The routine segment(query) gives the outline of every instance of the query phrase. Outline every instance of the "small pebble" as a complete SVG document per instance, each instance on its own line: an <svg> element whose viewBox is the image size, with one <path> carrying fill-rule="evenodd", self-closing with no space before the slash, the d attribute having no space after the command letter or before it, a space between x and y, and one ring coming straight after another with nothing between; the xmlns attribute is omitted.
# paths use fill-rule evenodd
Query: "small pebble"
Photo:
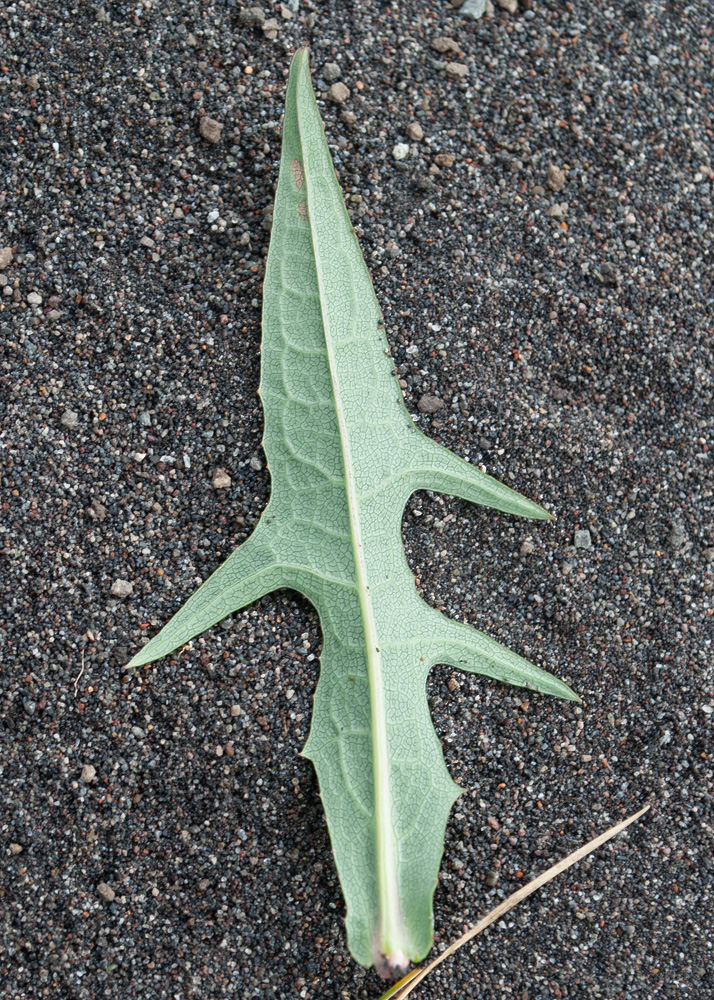
<svg viewBox="0 0 714 1000"><path fill-rule="evenodd" d="M469 67L465 64L458 62L448 62L445 67L446 73L450 76L459 80L463 80L469 75Z"/></svg>
<svg viewBox="0 0 714 1000"><path fill-rule="evenodd" d="M341 74L341 67L336 63L327 63L323 66L322 75L325 81L329 83L332 83L340 78Z"/></svg>
<svg viewBox="0 0 714 1000"><path fill-rule="evenodd" d="M112 595L121 599L128 597L133 593L133 586L130 582L123 579L117 579L112 583L111 590Z"/></svg>
<svg viewBox="0 0 714 1000"><path fill-rule="evenodd" d="M460 9L462 17L469 20L478 20L484 15L486 8L486 0L465 0Z"/></svg>
<svg viewBox="0 0 714 1000"><path fill-rule="evenodd" d="M350 96L350 91L344 83L340 82L336 82L331 85L327 92L327 98L332 102L338 104L343 104Z"/></svg>
<svg viewBox="0 0 714 1000"><path fill-rule="evenodd" d="M61 424L67 428L72 429L76 427L79 419L79 416L77 412L71 409L66 409L63 413L61 419Z"/></svg>
<svg viewBox="0 0 714 1000"><path fill-rule="evenodd" d="M425 394L418 400L417 407L420 412L424 414L432 414L437 412L444 407L444 402L441 398L431 394Z"/></svg>
<svg viewBox="0 0 714 1000"><path fill-rule="evenodd" d="M223 124L208 116L204 116L199 119L199 130L201 137L205 139L212 144L218 144L221 138L221 134L223 129Z"/></svg>
<svg viewBox="0 0 714 1000"><path fill-rule="evenodd" d="M96 775L96 771L94 766L90 764L85 764L82 768L80 778L81 781L88 784L93 781Z"/></svg>
<svg viewBox="0 0 714 1000"><path fill-rule="evenodd" d="M409 139L413 141L420 141L423 139L424 135L423 129L420 124L416 122L412 122L407 127L405 131Z"/></svg>
<svg viewBox="0 0 714 1000"><path fill-rule="evenodd" d="M404 143L398 143L393 146L392 155L395 160L402 161L406 159L409 153L410 148L408 144Z"/></svg>
<svg viewBox="0 0 714 1000"><path fill-rule="evenodd" d="M11 263L13 259L13 251L11 247L2 247L0 250L0 270L6 269Z"/></svg>
<svg viewBox="0 0 714 1000"><path fill-rule="evenodd" d="M100 523L104 521L108 513L107 509L102 503L95 499L94 499L87 509L87 513L93 520L97 520Z"/></svg>
<svg viewBox="0 0 714 1000"><path fill-rule="evenodd" d="M680 524L674 524L669 534L667 539L669 547L676 552L683 548L687 540L687 535L684 527Z"/></svg>
<svg viewBox="0 0 714 1000"><path fill-rule="evenodd" d="M561 190L565 184L566 180L566 175L563 169L551 163L548 165L547 172L546 183L549 188L554 191L557 192Z"/></svg>
<svg viewBox="0 0 714 1000"><path fill-rule="evenodd" d="M97 886L96 890L97 894L102 901L110 903L115 899L116 893L106 882L100 882Z"/></svg>
<svg viewBox="0 0 714 1000"><path fill-rule="evenodd" d="M23 851L23 847L20 843L12 842L9 846L10 853L15 856L20 855Z"/></svg>
<svg viewBox="0 0 714 1000"><path fill-rule="evenodd" d="M212 486L216 489L225 489L231 486L231 478L224 468L217 468L214 472L212 480Z"/></svg>
<svg viewBox="0 0 714 1000"><path fill-rule="evenodd" d="M455 163L455 155L448 153L439 153L434 158L436 165L441 168L450 168Z"/></svg>
<svg viewBox="0 0 714 1000"><path fill-rule="evenodd" d="M513 14L517 13L518 9L518 0L497 0L498 5L509 13Z"/></svg>
<svg viewBox="0 0 714 1000"><path fill-rule="evenodd" d="M438 52L444 54L448 52L459 52L459 45L455 40L449 37L438 37L432 40L432 47Z"/></svg>
<svg viewBox="0 0 714 1000"><path fill-rule="evenodd" d="M574 546L578 549L589 550L592 548L591 535L589 529L583 529L581 530L576 530L574 534Z"/></svg>
<svg viewBox="0 0 714 1000"><path fill-rule="evenodd" d="M546 214L550 217L559 220L563 219L567 212L568 204L564 202L562 203L555 203L547 209Z"/></svg>
<svg viewBox="0 0 714 1000"><path fill-rule="evenodd" d="M239 14L239 21L244 24L256 27L262 27L266 19L265 14L260 7L255 6L253 7L240 9Z"/></svg>

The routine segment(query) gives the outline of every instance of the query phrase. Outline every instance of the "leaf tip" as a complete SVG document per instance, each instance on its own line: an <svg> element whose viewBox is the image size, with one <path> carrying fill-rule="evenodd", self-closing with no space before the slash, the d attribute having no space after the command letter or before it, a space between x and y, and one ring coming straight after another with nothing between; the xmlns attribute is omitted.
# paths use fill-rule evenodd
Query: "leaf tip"
<svg viewBox="0 0 714 1000"><path fill-rule="evenodd" d="M152 643L149 642L144 645L123 668L125 671L135 670L140 667L149 664L160 657L153 655L147 655L147 651Z"/></svg>
<svg viewBox="0 0 714 1000"><path fill-rule="evenodd" d="M521 515L530 518L547 522L551 522L556 519L555 515L550 512L538 504L537 504L532 501L527 501L529 509L528 512Z"/></svg>
<svg viewBox="0 0 714 1000"><path fill-rule="evenodd" d="M309 67L310 49L309 45L305 44L296 49L296 50L292 59L305 58L308 60L308 65Z"/></svg>
<svg viewBox="0 0 714 1000"><path fill-rule="evenodd" d="M562 691L560 695L563 699L580 704L582 704L582 700L580 696L567 685L563 682L560 682L562 686Z"/></svg>

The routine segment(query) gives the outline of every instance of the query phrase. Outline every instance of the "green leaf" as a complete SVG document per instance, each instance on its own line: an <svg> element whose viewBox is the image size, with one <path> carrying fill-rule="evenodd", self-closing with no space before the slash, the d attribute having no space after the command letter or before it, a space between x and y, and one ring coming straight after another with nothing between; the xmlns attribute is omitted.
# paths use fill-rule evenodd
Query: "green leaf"
<svg viewBox="0 0 714 1000"><path fill-rule="evenodd" d="M129 664L134 667L159 659L241 607L281 586L305 593L319 613L324 642L310 734L303 752L315 765L346 905L349 949L358 962L390 974L427 954L432 942L432 905L448 812L461 791L450 778L428 712L425 686L429 669L439 662L568 699L576 699L569 687L481 633L443 616L420 600L401 543L401 519L407 498L417 489L437 490L514 515L545 519L548 513L427 438L416 428L405 407L384 334L381 313L335 175L310 79L308 49L295 53L288 82L281 161L264 287L260 394L265 412L264 446L272 479L271 498L255 531Z"/></svg>

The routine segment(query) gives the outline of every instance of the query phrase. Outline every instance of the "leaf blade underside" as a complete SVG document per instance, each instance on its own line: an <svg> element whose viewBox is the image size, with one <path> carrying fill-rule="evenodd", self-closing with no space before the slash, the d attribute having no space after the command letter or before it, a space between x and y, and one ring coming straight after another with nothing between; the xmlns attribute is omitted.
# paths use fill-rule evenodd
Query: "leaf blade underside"
<svg viewBox="0 0 714 1000"><path fill-rule="evenodd" d="M425 686L429 667L441 662L569 699L576 697L568 686L479 632L445 617L419 599L401 542L401 520L406 499L417 489L438 490L515 515L545 519L551 515L421 434L408 415L388 352L381 314L335 175L310 80L308 49L297 50L288 80L281 160L264 286L260 395L265 413L264 447L271 475L271 497L257 528L130 663L134 667L160 658L234 611L280 586L304 593L318 609L324 640L310 733L303 752L315 765L347 911L348 944L356 961L388 974L424 957L432 944L432 905L448 812L461 790L451 781L428 711Z"/></svg>

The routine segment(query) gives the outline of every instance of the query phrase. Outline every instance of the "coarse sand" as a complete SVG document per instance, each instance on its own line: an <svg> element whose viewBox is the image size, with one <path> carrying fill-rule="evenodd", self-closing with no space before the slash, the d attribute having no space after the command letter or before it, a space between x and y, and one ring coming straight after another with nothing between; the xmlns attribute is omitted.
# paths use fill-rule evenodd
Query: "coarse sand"
<svg viewBox="0 0 714 1000"><path fill-rule="evenodd" d="M441 967L415 994L423 1000L712 998L713 764L712 245L712 8L710 2L572 0L503 0L474 21L446 2L304 2L245 8L227 0L106 0L101 4L16 0L0 10L0 371L2 382L2 623L0 627L0 997L10 1000L177 1000L229 998L374 1000L385 986L347 953L340 891L312 766L298 755L308 731L322 635L315 612L300 595L283 591L242 610L173 657L128 675L123 665L251 531L270 496L258 396L260 304L289 59L299 44L311 44L316 92L341 185L380 301L407 405L426 433L557 514L553 523L523 521L434 494L412 496L404 517L403 541L423 597L450 615L475 625L570 683L584 699L580 707L437 667L427 683L431 709L451 774L465 789L450 818L435 908L436 949L548 865L651 800L644 820L545 888Z"/></svg>

